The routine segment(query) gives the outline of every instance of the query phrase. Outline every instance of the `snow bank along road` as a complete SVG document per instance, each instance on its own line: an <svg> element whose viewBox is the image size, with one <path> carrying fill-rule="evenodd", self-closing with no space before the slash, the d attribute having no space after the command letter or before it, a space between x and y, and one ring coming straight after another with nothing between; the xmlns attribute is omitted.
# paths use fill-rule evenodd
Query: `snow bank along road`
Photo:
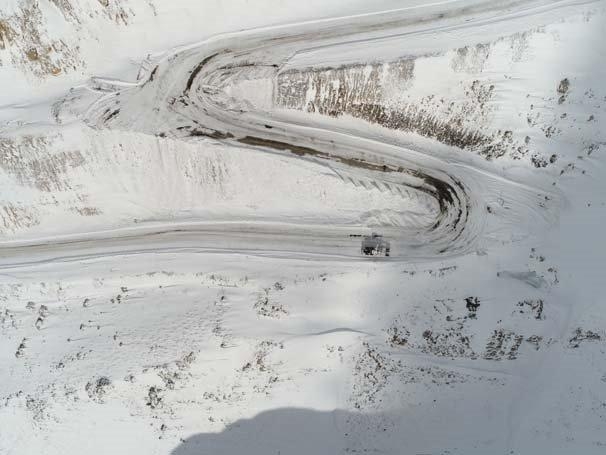
<svg viewBox="0 0 606 455"><path fill-rule="evenodd" d="M512 142L512 131L485 132L482 128L455 123L435 123L431 116L413 118L406 112L376 101L382 80L392 78L391 83L402 84L409 75L406 70L418 58L476 38L477 32L499 34L499 24L521 22L529 15L546 14L578 2L496 2L468 2L463 6L440 5L224 35L178 51L151 64L140 82L132 83L96 79L90 88L103 94L86 113L86 121L94 128L133 131L190 141L204 137L241 147L251 147L322 163L343 180L372 182L374 186L401 195L414 215L414 222L380 226L393 241L393 255L398 259L424 258L467 253L487 240L487 214L493 211L492 226L515 225L522 233L538 232L555 220L558 195L535 180L528 183L516 182L469 164L467 158L443 158L439 154L408 147L384 132L357 130L355 123L330 124L330 119L345 115L362 118L389 130L403 129L414 122L447 145L470 149L478 155L491 158L522 147ZM231 238L235 225L221 236L199 235L200 248L230 248L288 253L319 253L354 257L358 250L347 234L361 232L318 225L294 228L265 226L254 240L255 224L249 224L240 231L247 238L242 244ZM64 122L90 97L88 89L73 92L56 109ZM322 72L345 73L344 79L332 94L319 81ZM306 112L329 115L294 115L291 107L304 104ZM332 101L334 106L322 106L312 97ZM287 241L297 236L297 229L306 231L296 242ZM316 83L303 81L311 73Z"/></svg>

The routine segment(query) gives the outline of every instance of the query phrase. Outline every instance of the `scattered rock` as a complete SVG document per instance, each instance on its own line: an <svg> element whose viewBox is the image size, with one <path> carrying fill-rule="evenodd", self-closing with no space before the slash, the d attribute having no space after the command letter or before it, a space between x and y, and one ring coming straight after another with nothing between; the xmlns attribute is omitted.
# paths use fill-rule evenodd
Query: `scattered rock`
<svg viewBox="0 0 606 455"><path fill-rule="evenodd" d="M544 301L541 299L529 299L518 302L517 306L520 308L518 313L525 313L528 309L532 313L535 319L540 320L544 319L543 311L544 307Z"/></svg>
<svg viewBox="0 0 606 455"><path fill-rule="evenodd" d="M26 398L26 409L32 413L32 417L34 421L40 421L44 420L47 415L46 411L47 405L46 401L39 398L33 397L28 395Z"/></svg>
<svg viewBox="0 0 606 455"><path fill-rule="evenodd" d="M160 397L160 393L162 390L153 386L149 388L148 394L146 398L146 405L154 409L158 408L162 402L162 398Z"/></svg>
<svg viewBox="0 0 606 455"><path fill-rule="evenodd" d="M95 380L91 381L86 384L85 389L90 399L94 401L101 402L107 391L111 386L111 380L103 375Z"/></svg>
<svg viewBox="0 0 606 455"><path fill-rule="evenodd" d="M548 164L548 162L546 158L541 155L534 153L531 157L531 161L533 165L537 168L545 168Z"/></svg>
<svg viewBox="0 0 606 455"><path fill-rule="evenodd" d="M377 349L364 342L362 352L357 359L354 368L354 374L355 380L351 397L353 404L356 409L360 409L364 407L371 406L380 401L379 394L387 384L390 377L395 370L396 365L394 365L393 361L379 353Z"/></svg>
<svg viewBox="0 0 606 455"><path fill-rule="evenodd" d="M256 311L258 315L267 317L278 318L282 315L288 314L283 305L270 299L270 288L266 288L258 297L253 307Z"/></svg>
<svg viewBox="0 0 606 455"><path fill-rule="evenodd" d="M393 347L399 346L402 347L406 346L408 344L408 340L410 336L410 332L404 328L400 328L395 325L386 330L389 336L388 343ZM341 347L338 348L342 351L344 349Z"/></svg>
<svg viewBox="0 0 606 455"><path fill-rule="evenodd" d="M19 345L16 352L15 351L15 356L16 358L20 358L24 355L26 347L26 338L23 338L21 343Z"/></svg>
<svg viewBox="0 0 606 455"><path fill-rule="evenodd" d="M424 343L421 347L421 351L425 353L441 357L445 357L456 358L460 357L475 358L477 357L471 346L471 336L464 333L463 330L464 328L463 323L459 322L441 332L436 332L428 329L423 332L422 336Z"/></svg>
<svg viewBox="0 0 606 455"><path fill-rule="evenodd" d="M584 330L580 328L577 328L574 333L573 337L570 338L568 346L572 348L578 348L582 342L589 341L601 341L602 337L601 335L595 332L588 330Z"/></svg>
<svg viewBox="0 0 606 455"><path fill-rule="evenodd" d="M193 351L184 356L183 359L177 361L176 364L180 371L181 370L185 370L189 368L194 361L195 361L196 357L195 353Z"/></svg>
<svg viewBox="0 0 606 455"><path fill-rule="evenodd" d="M532 336L527 337L525 341L533 345L535 349L535 350L539 350L540 346L540 344L543 338L542 336L532 335Z"/></svg>
<svg viewBox="0 0 606 455"><path fill-rule="evenodd" d="M560 96L558 100L558 104L562 104L566 99L570 87L570 83L568 79L564 77L559 83L557 88L557 92Z"/></svg>
<svg viewBox="0 0 606 455"><path fill-rule="evenodd" d="M518 335L511 331L501 329L497 329L489 339L485 349L484 359L489 360L499 360L506 358L509 360L513 360L517 358L518 350L524 338L522 335Z"/></svg>
<svg viewBox="0 0 606 455"><path fill-rule="evenodd" d="M477 310L479 309L480 305L480 301L478 297L466 297L465 300L469 318L474 319L477 317Z"/></svg>

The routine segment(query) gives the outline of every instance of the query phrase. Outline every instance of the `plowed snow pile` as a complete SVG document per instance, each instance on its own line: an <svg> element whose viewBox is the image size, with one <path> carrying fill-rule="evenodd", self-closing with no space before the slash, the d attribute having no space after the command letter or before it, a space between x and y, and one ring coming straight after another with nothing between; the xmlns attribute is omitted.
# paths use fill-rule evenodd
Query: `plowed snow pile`
<svg viewBox="0 0 606 455"><path fill-rule="evenodd" d="M348 454L603 454L606 446L606 308L602 291L606 250L601 231L606 219L606 2L602 0L457 0L435 3L412 0L273 1L269 0L9 0L0 5L0 294L0 454Z"/></svg>

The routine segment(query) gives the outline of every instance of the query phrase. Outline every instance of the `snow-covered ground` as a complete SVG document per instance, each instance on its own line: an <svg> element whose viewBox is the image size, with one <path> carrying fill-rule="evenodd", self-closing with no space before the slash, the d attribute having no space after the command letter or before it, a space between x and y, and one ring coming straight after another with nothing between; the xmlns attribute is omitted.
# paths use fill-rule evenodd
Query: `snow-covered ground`
<svg viewBox="0 0 606 455"><path fill-rule="evenodd" d="M546 1L294 0L9 0L0 5L0 301L0 454L333 454L344 453L427 454L603 454L606 449L606 310L602 288L605 269L606 173L606 1ZM363 257L359 237L377 231L391 240L391 257Z"/></svg>

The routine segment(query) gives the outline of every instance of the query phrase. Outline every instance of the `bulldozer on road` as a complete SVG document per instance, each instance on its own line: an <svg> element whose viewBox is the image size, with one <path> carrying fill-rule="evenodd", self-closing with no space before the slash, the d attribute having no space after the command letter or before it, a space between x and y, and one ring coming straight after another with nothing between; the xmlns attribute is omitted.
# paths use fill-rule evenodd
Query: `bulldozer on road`
<svg viewBox="0 0 606 455"><path fill-rule="evenodd" d="M366 256L381 256L390 257L390 242L384 239L384 237L380 234L373 232L370 236L363 236L361 246L361 253Z"/></svg>

